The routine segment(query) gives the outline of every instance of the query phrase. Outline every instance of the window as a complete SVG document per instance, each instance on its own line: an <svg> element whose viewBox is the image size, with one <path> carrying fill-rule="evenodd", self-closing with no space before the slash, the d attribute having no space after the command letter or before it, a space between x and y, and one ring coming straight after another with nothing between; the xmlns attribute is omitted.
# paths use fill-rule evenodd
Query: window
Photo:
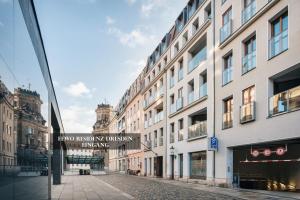
<svg viewBox="0 0 300 200"><path fill-rule="evenodd" d="M160 128L160 135L159 142L159 146L163 146L163 128Z"/></svg>
<svg viewBox="0 0 300 200"><path fill-rule="evenodd" d="M220 41L222 42L230 36L232 32L232 25L231 21L232 17L232 11L231 6L222 16L222 25L223 25L220 30Z"/></svg>
<svg viewBox="0 0 300 200"><path fill-rule="evenodd" d="M256 13L256 9L255 0L244 0L244 4L243 7L244 5L242 12L242 24L246 23L249 19L251 19L254 14Z"/></svg>
<svg viewBox="0 0 300 200"><path fill-rule="evenodd" d="M188 40L188 31L186 31L183 35L182 42L184 46Z"/></svg>
<svg viewBox="0 0 300 200"><path fill-rule="evenodd" d="M162 71L161 70L161 64L159 64L158 67L158 72Z"/></svg>
<svg viewBox="0 0 300 200"><path fill-rule="evenodd" d="M167 64L167 57L168 56L164 57L164 66L168 65Z"/></svg>
<svg viewBox="0 0 300 200"><path fill-rule="evenodd" d="M175 128L174 123L171 123L170 126L170 143L174 143L174 133L175 129L174 131Z"/></svg>
<svg viewBox="0 0 300 200"><path fill-rule="evenodd" d="M179 43L177 42L174 46L174 56L178 53L179 49Z"/></svg>
<svg viewBox="0 0 300 200"><path fill-rule="evenodd" d="M178 110L182 108L183 106L183 90L182 86L179 90L178 88L178 96L176 104L176 109Z"/></svg>
<svg viewBox="0 0 300 200"><path fill-rule="evenodd" d="M223 5L227 0L221 0L221 4Z"/></svg>
<svg viewBox="0 0 300 200"><path fill-rule="evenodd" d="M242 74L243 74L255 68L256 66L256 36L254 35L249 39L244 42L244 55L242 59Z"/></svg>
<svg viewBox="0 0 300 200"><path fill-rule="evenodd" d="M244 90L243 89L242 96L242 105L240 109L240 123L243 123L255 120L255 88L256 87L252 86L248 88Z"/></svg>
<svg viewBox="0 0 300 200"><path fill-rule="evenodd" d="M206 152L204 151L202 152L196 152L190 153L190 178L199 179L206 179Z"/></svg>
<svg viewBox="0 0 300 200"><path fill-rule="evenodd" d="M174 85L174 77L175 73L174 66L170 71L170 87L171 89Z"/></svg>
<svg viewBox="0 0 300 200"><path fill-rule="evenodd" d="M183 78L183 60L182 60L180 61L179 62L178 76L178 81L182 80Z"/></svg>
<svg viewBox="0 0 300 200"><path fill-rule="evenodd" d="M271 38L269 42L269 58L271 58L288 49L288 12L286 12L271 22Z"/></svg>
<svg viewBox="0 0 300 200"><path fill-rule="evenodd" d="M184 138L183 132L184 134L183 130L184 126L183 128L183 119L179 119L181 120L178 120L178 141L182 141Z"/></svg>
<svg viewBox="0 0 300 200"><path fill-rule="evenodd" d="M197 31L199 27L199 22L198 18L193 22L192 31L193 36Z"/></svg>
<svg viewBox="0 0 300 200"><path fill-rule="evenodd" d="M224 110L223 119L223 129L231 128L233 124L232 121L233 123L232 117L233 119L233 112L232 114L233 110L233 97L230 97L224 100L223 101L223 112Z"/></svg>
<svg viewBox="0 0 300 200"><path fill-rule="evenodd" d="M224 65L223 68L223 85L225 85L231 81L232 81L232 53L230 53L224 57L223 60L224 61L223 64Z"/></svg>

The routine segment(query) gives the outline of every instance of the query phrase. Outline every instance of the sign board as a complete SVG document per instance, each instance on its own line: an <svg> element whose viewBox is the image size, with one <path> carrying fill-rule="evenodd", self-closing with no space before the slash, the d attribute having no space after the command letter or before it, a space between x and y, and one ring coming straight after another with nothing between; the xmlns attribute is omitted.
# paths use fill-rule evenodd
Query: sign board
<svg viewBox="0 0 300 200"><path fill-rule="evenodd" d="M215 137L209 137L208 140L208 150L211 151L217 151L218 149L218 139Z"/></svg>

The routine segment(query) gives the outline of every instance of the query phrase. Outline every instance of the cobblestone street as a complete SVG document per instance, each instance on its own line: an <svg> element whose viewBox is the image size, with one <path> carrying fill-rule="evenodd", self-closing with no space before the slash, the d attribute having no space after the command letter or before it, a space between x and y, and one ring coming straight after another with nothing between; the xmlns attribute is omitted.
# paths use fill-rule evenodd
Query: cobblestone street
<svg viewBox="0 0 300 200"><path fill-rule="evenodd" d="M267 192L265 193L259 193L250 191L242 190L234 190L230 189L220 188L205 186L198 184L186 183L178 181L174 181L162 179L147 178L127 175L111 174L112 175L97 176L97 178L131 195L137 199L190 199L206 199L204 200L216 199L220 200L225 199L227 200L234 199L297 199L293 197L287 197L281 196L282 194L271 195Z"/></svg>

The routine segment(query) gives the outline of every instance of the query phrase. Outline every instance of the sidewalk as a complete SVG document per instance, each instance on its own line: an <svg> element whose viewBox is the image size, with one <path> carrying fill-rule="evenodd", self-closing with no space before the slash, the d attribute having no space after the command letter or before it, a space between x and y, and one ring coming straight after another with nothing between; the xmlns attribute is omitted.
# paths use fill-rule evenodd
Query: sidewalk
<svg viewBox="0 0 300 200"><path fill-rule="evenodd" d="M67 176L62 176L62 184L58 185L52 185L52 195L51 199L58 200L100 200L98 199L105 200L118 200L135 199L130 195L123 192L107 183L104 182L91 175L84 176L74 175L74 176L71 175Z"/></svg>
<svg viewBox="0 0 300 200"><path fill-rule="evenodd" d="M256 199L254 200L271 199L289 200L291 199L300 200L300 193L286 192L259 190L242 189L238 188L228 188L216 187L202 184L198 183L189 183L181 181L176 180L172 180L161 178L146 177L142 176L138 176L138 177L156 181L175 185L183 187L186 187L199 190L206 191L214 193L226 195L247 200L251 200Z"/></svg>

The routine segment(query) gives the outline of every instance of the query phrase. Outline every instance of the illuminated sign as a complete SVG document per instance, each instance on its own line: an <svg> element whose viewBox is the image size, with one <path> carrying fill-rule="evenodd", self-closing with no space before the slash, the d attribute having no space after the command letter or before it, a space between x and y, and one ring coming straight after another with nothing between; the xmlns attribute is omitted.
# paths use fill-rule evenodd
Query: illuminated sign
<svg viewBox="0 0 300 200"><path fill-rule="evenodd" d="M267 157L270 156L271 156L272 153L276 153L279 157L280 156L284 155L287 151L287 144L284 149L284 147L279 147L274 151L273 151L269 148L262 149L260 150L254 149L254 151L251 147L251 152L250 152L253 157L257 157L261 154L262 154Z"/></svg>

